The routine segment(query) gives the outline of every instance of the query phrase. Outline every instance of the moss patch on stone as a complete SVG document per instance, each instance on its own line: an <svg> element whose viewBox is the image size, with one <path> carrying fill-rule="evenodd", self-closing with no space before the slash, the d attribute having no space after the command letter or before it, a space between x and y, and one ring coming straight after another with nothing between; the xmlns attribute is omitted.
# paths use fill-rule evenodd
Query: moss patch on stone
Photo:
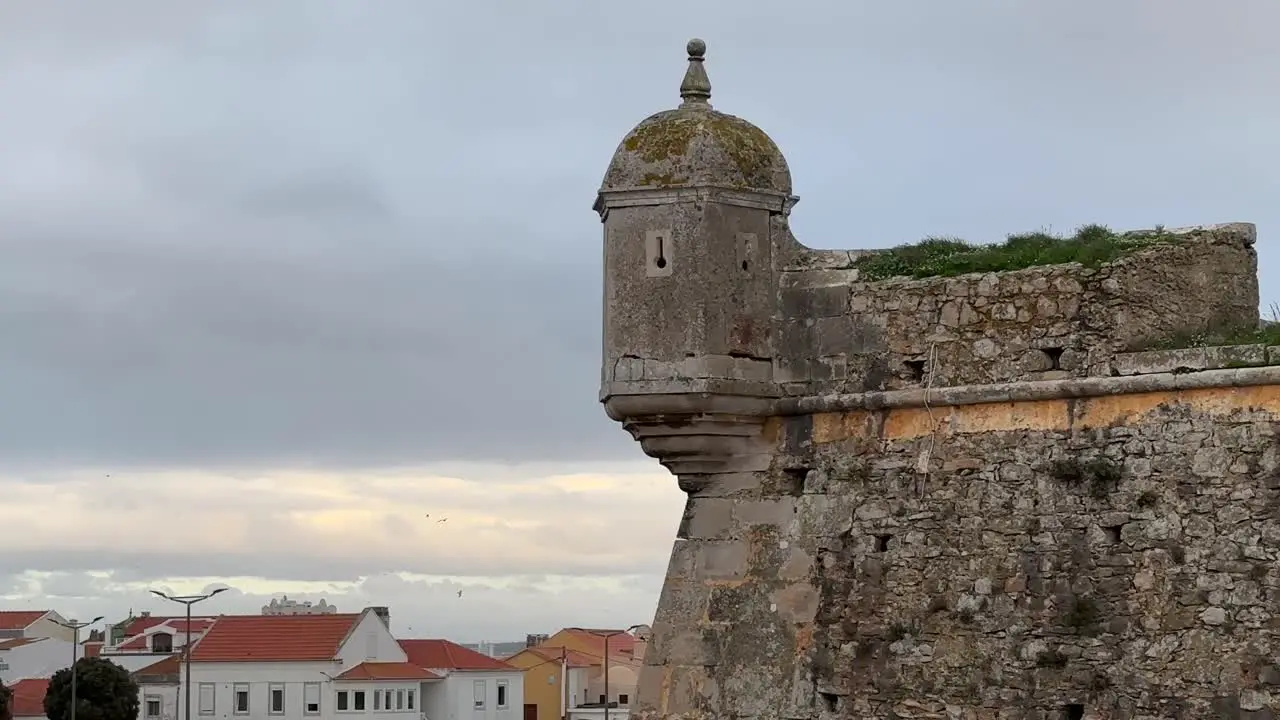
<svg viewBox="0 0 1280 720"><path fill-rule="evenodd" d="M722 115L713 115L708 117L708 123L713 135L740 173L745 187L756 188L772 188L772 171L778 152L772 141L763 131L751 124L732 116Z"/></svg>
<svg viewBox="0 0 1280 720"><path fill-rule="evenodd" d="M919 243L901 246L860 258L856 263L863 279L875 281L895 277L927 278L932 277L946 277L978 272L1003 272L1056 264L1079 263L1087 267L1098 267L1138 248L1175 241L1175 236L1158 229L1154 231L1122 234L1114 232L1102 225L1092 224L1080 227L1070 238L1043 232L1010 235L1003 244L975 245L956 238L929 238Z"/></svg>
<svg viewBox="0 0 1280 720"><path fill-rule="evenodd" d="M656 117L636 128L623 142L625 150L636 154L645 163L658 163L683 156L687 153L689 144L697 133L700 125L699 117L672 113Z"/></svg>
<svg viewBox="0 0 1280 720"><path fill-rule="evenodd" d="M623 142L623 148L644 163L677 169L688 154L693 140L700 135L708 135L725 154L739 176L731 184L746 188L772 188L774 184L773 172L780 153L770 138L757 127L736 117L719 113L705 112L674 111L654 117L637 127ZM688 183L688 178L677 172L649 172L644 175L642 185L672 186Z"/></svg>

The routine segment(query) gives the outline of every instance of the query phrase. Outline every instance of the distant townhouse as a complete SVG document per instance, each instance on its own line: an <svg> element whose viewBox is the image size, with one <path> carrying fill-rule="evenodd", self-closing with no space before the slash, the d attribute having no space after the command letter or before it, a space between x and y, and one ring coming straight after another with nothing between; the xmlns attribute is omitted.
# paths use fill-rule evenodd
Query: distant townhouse
<svg viewBox="0 0 1280 720"><path fill-rule="evenodd" d="M144 720L176 720L182 716L178 704L180 696L181 680L181 663L177 654L172 654L130 673L138 686L139 700L139 716Z"/></svg>
<svg viewBox="0 0 1280 720"><path fill-rule="evenodd" d="M66 619L53 610L20 610L18 611L0 611L0 639L25 638L51 638L73 643L74 631L58 623L67 623Z"/></svg>
<svg viewBox="0 0 1280 720"><path fill-rule="evenodd" d="M564 648L526 647L504 660L521 670L524 693L524 720L557 720L568 715L570 709L588 700L589 685L593 676L601 666L601 659L577 651Z"/></svg>
<svg viewBox="0 0 1280 720"><path fill-rule="evenodd" d="M134 673L150 669L173 655L182 653L188 641L194 643L214 624L215 617L193 617L188 625L186 618L154 616L145 614L128 622L117 625L118 631L112 634L113 642L98 646L94 652Z"/></svg>
<svg viewBox="0 0 1280 720"><path fill-rule="evenodd" d="M14 720L41 719L47 718L44 708L44 700L49 684L49 679L45 678L39 679L22 679L10 686L13 693L11 701L11 713Z"/></svg>
<svg viewBox="0 0 1280 720"><path fill-rule="evenodd" d="M429 720L522 720L524 711L524 689L522 672L514 666L447 640L439 639L403 639L398 642L411 663L438 676L441 681L429 685L423 699L423 708Z"/></svg>
<svg viewBox="0 0 1280 720"><path fill-rule="evenodd" d="M191 679L195 690L193 707L200 717L254 720L326 720L334 718L356 720L356 714L371 720L402 720L420 717L424 688L440 679L436 675L408 662L407 656L391 634L384 619L369 609L359 614L341 614L221 616L194 646L191 655Z"/></svg>
<svg viewBox="0 0 1280 720"><path fill-rule="evenodd" d="M648 628L642 626L644 631L636 634L620 629L565 628L542 641L536 648L547 650L561 648L579 653L590 658L593 666L585 687L571 695L566 716L571 720L592 720L603 717L606 705L610 708L610 719L623 720L629 715L629 708L638 684L639 673L647 645ZM606 689L603 670L606 662L609 668L609 681Z"/></svg>
<svg viewBox="0 0 1280 720"><path fill-rule="evenodd" d="M56 671L70 666L72 660L73 646L72 642L58 639L38 637L18 637L0 640L0 682L9 685L25 678L42 678L49 677Z"/></svg>

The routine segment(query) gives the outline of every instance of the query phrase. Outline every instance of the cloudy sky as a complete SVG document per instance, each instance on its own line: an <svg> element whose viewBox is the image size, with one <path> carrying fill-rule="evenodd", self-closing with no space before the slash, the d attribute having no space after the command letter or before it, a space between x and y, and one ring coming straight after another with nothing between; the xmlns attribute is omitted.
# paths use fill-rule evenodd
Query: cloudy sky
<svg viewBox="0 0 1280 720"><path fill-rule="evenodd" d="M706 37L714 105L763 126L787 153L802 200L793 217L798 236L813 247L883 247L940 233L993 242L1012 232L1097 222L1120 228L1256 221L1263 277L1280 269L1280 95L1275 0L1078 0L1072 3L819 0L614 3L595 0L432 2L417 0L115 1L0 4L0 593L2 607L52 606L70 616L161 609L146 589L195 590L217 581L237 588L209 609L252 612L273 593L327 599L345 610L386 603L400 632L468 640L513 638L566 625L625 625L650 620L683 499L676 486L598 407L600 228L589 207L614 145L637 120L676 103L688 36ZM1280 282L1263 279L1263 306L1280 300Z"/></svg>

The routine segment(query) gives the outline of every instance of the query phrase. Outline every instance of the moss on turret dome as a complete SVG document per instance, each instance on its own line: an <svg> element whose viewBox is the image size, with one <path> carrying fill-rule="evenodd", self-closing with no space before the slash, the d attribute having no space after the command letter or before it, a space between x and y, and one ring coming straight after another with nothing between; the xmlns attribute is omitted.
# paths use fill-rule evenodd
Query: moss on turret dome
<svg viewBox="0 0 1280 720"><path fill-rule="evenodd" d="M604 189L708 185L791 193L791 177L785 159L776 145L761 129L743 119L706 108L683 108L658 113L646 119L627 135L617 149L604 181Z"/></svg>
<svg viewBox="0 0 1280 720"><path fill-rule="evenodd" d="M678 108L657 113L640 122L621 142L605 175L602 191L650 187L715 186L792 194L791 176L785 158L770 137L759 128L743 119L714 110L709 103L710 84L702 67L705 42L694 40L689 43L689 68L681 88L682 105Z"/></svg>

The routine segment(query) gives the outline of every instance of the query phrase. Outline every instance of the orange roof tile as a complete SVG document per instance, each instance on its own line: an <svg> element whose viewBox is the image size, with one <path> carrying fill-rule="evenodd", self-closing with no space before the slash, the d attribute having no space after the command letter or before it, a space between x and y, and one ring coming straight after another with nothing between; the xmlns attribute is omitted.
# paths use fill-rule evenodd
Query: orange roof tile
<svg viewBox="0 0 1280 720"><path fill-rule="evenodd" d="M440 676L410 662L364 662L343 672L335 679L356 681L363 680L413 680L440 679Z"/></svg>
<svg viewBox="0 0 1280 720"><path fill-rule="evenodd" d="M33 611L0 611L0 630L21 630L26 628L42 618L51 611L46 610L37 610Z"/></svg>
<svg viewBox="0 0 1280 720"><path fill-rule="evenodd" d="M166 675L178 673L180 670L180 656L175 654L166 657L150 665L144 667L133 672L133 676L148 675Z"/></svg>
<svg viewBox="0 0 1280 720"><path fill-rule="evenodd" d="M124 635L131 637L142 633L154 626L162 624L171 619L178 619L162 616L156 616L149 615L136 618L125 627L124 631Z"/></svg>
<svg viewBox="0 0 1280 720"><path fill-rule="evenodd" d="M591 654L603 657L605 648L605 640L608 635L608 648L611 661L616 656L630 656L634 651L636 638L627 631L615 629L571 629L567 628L563 631L574 636L590 649Z"/></svg>
<svg viewBox="0 0 1280 720"><path fill-rule="evenodd" d="M7 650L45 640L47 638L9 638L11 639L0 640L0 650Z"/></svg>
<svg viewBox="0 0 1280 720"><path fill-rule="evenodd" d="M485 655L444 639L403 639L398 641L411 663L420 667L433 670L438 669L468 671L519 671L515 667L503 661Z"/></svg>
<svg viewBox="0 0 1280 720"><path fill-rule="evenodd" d="M321 661L335 659L342 643L362 614L327 614L323 615L297 615L265 616L261 615L221 616L195 645L191 655L191 662L254 662Z"/></svg>
<svg viewBox="0 0 1280 720"><path fill-rule="evenodd" d="M22 679L10 687L13 691L11 706L12 716L16 718L23 717L46 717L43 702L51 680L45 679Z"/></svg>

